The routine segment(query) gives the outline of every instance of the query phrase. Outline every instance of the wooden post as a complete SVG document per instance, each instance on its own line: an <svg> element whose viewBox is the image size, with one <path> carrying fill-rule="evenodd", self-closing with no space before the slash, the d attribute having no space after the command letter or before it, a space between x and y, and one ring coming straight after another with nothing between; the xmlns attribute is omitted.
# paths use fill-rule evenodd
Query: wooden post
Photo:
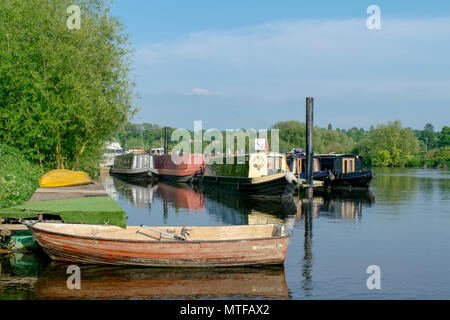
<svg viewBox="0 0 450 320"><path fill-rule="evenodd" d="M168 154L168 129L169 128L165 127L165 131L164 146L164 154Z"/></svg>
<svg viewBox="0 0 450 320"><path fill-rule="evenodd" d="M308 186L307 189L308 197L310 192L312 198L313 182L314 161L313 156L313 97L307 97L306 100L306 182Z"/></svg>

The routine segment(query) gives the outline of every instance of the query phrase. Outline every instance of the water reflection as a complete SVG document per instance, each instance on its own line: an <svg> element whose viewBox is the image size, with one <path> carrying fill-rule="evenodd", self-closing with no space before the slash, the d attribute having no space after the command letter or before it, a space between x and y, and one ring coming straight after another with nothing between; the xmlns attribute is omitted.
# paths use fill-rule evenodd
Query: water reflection
<svg viewBox="0 0 450 320"><path fill-rule="evenodd" d="M258 199L242 197L213 188L209 189L205 188L200 191L205 195L206 201L206 207L211 215L217 215L225 224L258 224L277 223L282 224L296 216L297 210L293 199L273 200Z"/></svg>
<svg viewBox="0 0 450 320"><path fill-rule="evenodd" d="M82 278L81 282L82 290L69 290L66 285L67 277L66 271L67 265L53 262L47 267L39 278L36 285L38 289L36 293L39 299L179 299L218 298L238 296L249 298L268 298L285 299L289 298L289 291L286 284L284 268L257 268L197 269L169 269L147 268L131 268L87 265L81 266L81 272Z"/></svg>

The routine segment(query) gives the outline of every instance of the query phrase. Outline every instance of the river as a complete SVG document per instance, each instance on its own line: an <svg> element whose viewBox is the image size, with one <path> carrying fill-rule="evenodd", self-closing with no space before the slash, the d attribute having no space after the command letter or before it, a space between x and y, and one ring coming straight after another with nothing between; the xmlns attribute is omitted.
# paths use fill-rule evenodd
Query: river
<svg viewBox="0 0 450 320"><path fill-rule="evenodd" d="M126 212L128 225L210 225L282 223L293 232L288 249L284 267L259 268L205 269L194 270L81 266L81 289L69 290L66 285L67 265L51 262L42 253L1 256L0 299L107 299L111 298L164 299L228 298L245 299L450 299L450 169L374 169L376 176L368 192L347 192L339 194L315 195L311 202L297 196L291 200L279 202L243 199L223 192L161 182L146 186L133 185L109 176L102 176L102 182L108 192ZM367 267L378 266L380 289L368 289L367 281L373 274L367 272Z"/></svg>

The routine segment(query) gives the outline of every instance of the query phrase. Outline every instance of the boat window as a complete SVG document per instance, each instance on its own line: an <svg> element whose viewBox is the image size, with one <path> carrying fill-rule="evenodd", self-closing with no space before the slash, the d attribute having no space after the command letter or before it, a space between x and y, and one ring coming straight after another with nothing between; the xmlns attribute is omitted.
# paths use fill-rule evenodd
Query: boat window
<svg viewBox="0 0 450 320"><path fill-rule="evenodd" d="M348 171L348 161L346 160L344 160L344 173L347 173Z"/></svg>

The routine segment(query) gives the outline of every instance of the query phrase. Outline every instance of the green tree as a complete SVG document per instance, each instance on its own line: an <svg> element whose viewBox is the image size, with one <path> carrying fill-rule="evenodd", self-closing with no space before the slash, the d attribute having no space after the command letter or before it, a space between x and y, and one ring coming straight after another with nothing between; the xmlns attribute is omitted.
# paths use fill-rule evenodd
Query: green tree
<svg viewBox="0 0 450 320"><path fill-rule="evenodd" d="M368 133L367 137L360 141L354 150L354 152L362 155L366 162L366 164L371 164L377 166L403 166L411 159L412 155L417 153L419 148L419 143L412 129L408 128L403 128L399 121L390 122L386 125L379 125Z"/></svg>
<svg viewBox="0 0 450 320"><path fill-rule="evenodd" d="M81 28L69 30L66 23L69 16L67 9L74 2L67 0L48 0L44 1L32 0L2 0L0 6L0 141L18 148L28 157L40 163L41 167L74 169L92 167L98 164L98 159L104 142L125 123L129 116L136 110L131 107L133 82L130 78L130 50L127 36L118 20L110 14L110 2L103 0L81 0L76 3L81 9Z"/></svg>
<svg viewBox="0 0 450 320"><path fill-rule="evenodd" d="M449 147L450 145L450 127L446 126L445 125L442 129L442 130L439 135L438 142L440 147Z"/></svg>

